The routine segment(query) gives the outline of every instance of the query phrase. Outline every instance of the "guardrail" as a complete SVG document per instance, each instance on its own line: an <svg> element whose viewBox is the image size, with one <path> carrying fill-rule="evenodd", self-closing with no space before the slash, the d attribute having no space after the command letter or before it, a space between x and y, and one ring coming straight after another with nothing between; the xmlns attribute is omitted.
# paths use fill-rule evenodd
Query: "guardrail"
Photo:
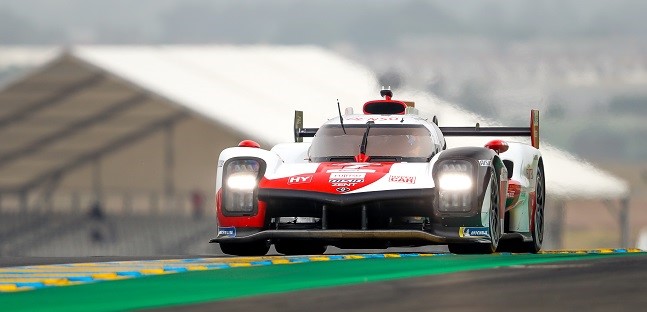
<svg viewBox="0 0 647 312"><path fill-rule="evenodd" d="M205 214L213 213L214 195L201 192L180 192L170 195L155 191L117 190L108 190L103 192L98 196L88 191L56 192L44 200L36 194L31 194L26 198L25 202L21 202L21 198L17 195L3 194L0 198L0 214L7 213L43 214L52 213L61 213L80 214L89 213L98 206L101 213L116 215L169 215L198 216Z"/></svg>

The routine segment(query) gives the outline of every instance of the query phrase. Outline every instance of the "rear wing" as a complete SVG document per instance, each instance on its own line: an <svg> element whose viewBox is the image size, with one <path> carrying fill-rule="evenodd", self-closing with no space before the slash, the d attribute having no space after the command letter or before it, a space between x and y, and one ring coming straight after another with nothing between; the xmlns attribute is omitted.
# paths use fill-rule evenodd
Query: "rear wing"
<svg viewBox="0 0 647 312"><path fill-rule="evenodd" d="M473 127L439 127L444 136L524 136L529 136L531 139L531 145L538 149L539 147L539 111L535 109L531 110L530 127L481 127L478 123ZM303 128L303 111L295 111L294 128L294 134L295 142L303 142L303 137L314 137L318 129L319 128ZM434 123L437 123L437 119L434 117Z"/></svg>

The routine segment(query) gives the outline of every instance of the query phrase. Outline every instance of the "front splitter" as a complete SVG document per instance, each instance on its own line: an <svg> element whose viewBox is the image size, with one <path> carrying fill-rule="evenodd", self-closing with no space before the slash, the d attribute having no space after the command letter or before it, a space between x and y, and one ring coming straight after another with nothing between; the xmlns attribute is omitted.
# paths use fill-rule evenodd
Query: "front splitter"
<svg viewBox="0 0 647 312"><path fill-rule="evenodd" d="M441 236L418 230L268 230L240 237L219 237L213 238L208 242L213 243L244 243L262 240L277 239L293 239L316 240L333 241L357 239L416 241L427 242L431 244L470 243L489 243L489 239L481 237L468 237L456 238Z"/></svg>

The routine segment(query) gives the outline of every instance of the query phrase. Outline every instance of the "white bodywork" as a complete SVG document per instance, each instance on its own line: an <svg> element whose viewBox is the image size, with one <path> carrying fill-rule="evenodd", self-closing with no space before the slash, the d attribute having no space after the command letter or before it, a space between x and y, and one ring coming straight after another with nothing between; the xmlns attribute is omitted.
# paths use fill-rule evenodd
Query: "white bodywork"
<svg viewBox="0 0 647 312"><path fill-rule="evenodd" d="M386 190L435 188L432 170L437 160L444 153L445 140L438 126L416 115L347 115L343 117L345 125L366 124L367 121L373 121L377 124L415 124L424 125L430 132L435 145L434 157L428 162L399 162L392 164L388 173L376 181L357 189L347 192L349 194L382 191ZM276 145L270 151L258 148L236 147L225 149L219 156L219 169L228 160L234 157L249 156L263 159L266 164L264 178L271 180L282 179L302 175L313 174L319 169L320 163L310 162L308 155L311 142L302 143L285 143ZM501 160L508 160L514 162L514 169L510 179L518 182L521 186L521 195L514 207L508 207L510 214L510 230L514 232L526 233L530 232L530 212L532 208L528 194L535 191L535 180L541 154L537 149L526 144L508 141L509 149L499 155ZM481 217L483 226L487 226L490 201L488 194L483 202ZM414 183L393 182L392 177L414 177ZM222 188L222 170L218 170L216 186L216 192ZM327 124L339 124L339 117L328 120ZM489 184L486 193L491 193Z"/></svg>

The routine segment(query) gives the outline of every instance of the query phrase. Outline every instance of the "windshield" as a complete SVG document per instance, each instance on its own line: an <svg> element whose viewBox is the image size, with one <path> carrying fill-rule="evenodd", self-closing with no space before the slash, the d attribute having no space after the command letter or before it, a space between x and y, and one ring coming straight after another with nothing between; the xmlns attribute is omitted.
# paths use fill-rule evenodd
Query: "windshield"
<svg viewBox="0 0 647 312"><path fill-rule="evenodd" d="M426 161L432 156L434 149L434 143L428 129L422 125L389 125L372 124L368 137L366 154L376 161ZM340 125L325 125L318 130L312 142L309 152L310 159L315 162L352 160L354 156L358 154L367 125L363 124L345 125L346 133L345 135Z"/></svg>

